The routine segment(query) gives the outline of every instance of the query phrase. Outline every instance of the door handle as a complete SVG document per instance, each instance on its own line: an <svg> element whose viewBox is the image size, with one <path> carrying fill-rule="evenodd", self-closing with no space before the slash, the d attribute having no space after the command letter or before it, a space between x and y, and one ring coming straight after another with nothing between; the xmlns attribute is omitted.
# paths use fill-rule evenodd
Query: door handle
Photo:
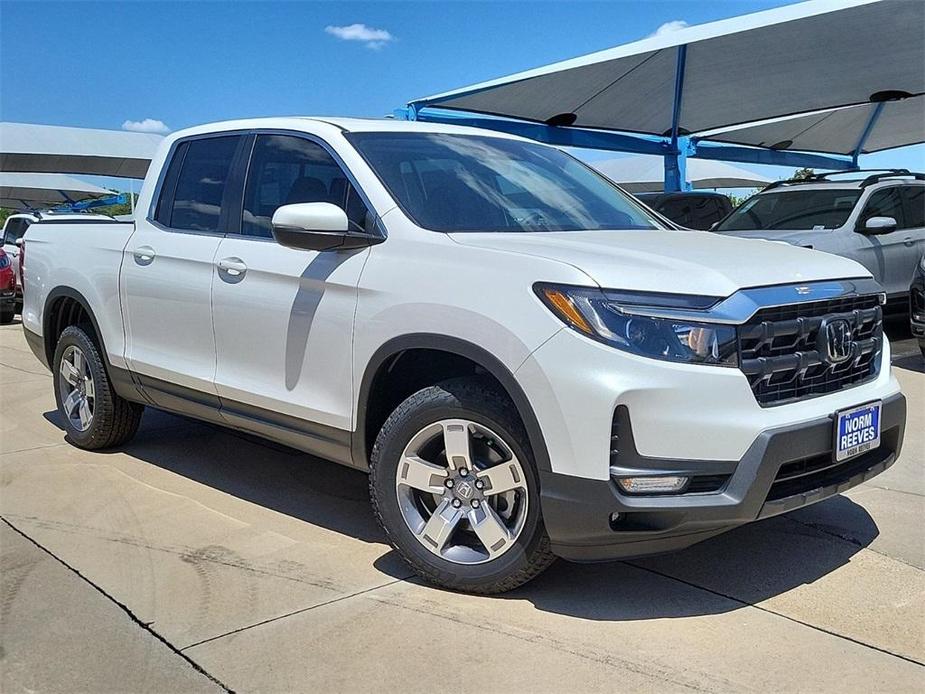
<svg viewBox="0 0 925 694"><path fill-rule="evenodd" d="M914 240L910 237L906 237L903 241L904 245L907 246L913 246L914 244Z"/></svg>
<svg viewBox="0 0 925 694"><path fill-rule="evenodd" d="M234 282L241 281L247 270L247 266L240 258L230 257L218 261L217 266L219 270L220 276L228 281Z"/></svg>
<svg viewBox="0 0 925 694"><path fill-rule="evenodd" d="M156 253L152 247L148 246L143 246L133 250L133 256L137 265L146 266L151 264L156 256Z"/></svg>

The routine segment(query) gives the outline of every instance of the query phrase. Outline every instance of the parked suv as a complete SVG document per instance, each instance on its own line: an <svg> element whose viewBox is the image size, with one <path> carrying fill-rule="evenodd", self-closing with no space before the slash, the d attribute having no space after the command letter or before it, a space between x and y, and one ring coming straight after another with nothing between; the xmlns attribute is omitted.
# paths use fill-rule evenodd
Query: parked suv
<svg viewBox="0 0 925 694"><path fill-rule="evenodd" d="M22 297L21 290L22 285L19 273L19 243L30 225L39 219L37 215L28 213L12 214L6 219L2 232L2 245L0 245L10 259L17 285L16 309L17 313L21 306Z"/></svg>
<svg viewBox="0 0 925 694"><path fill-rule="evenodd" d="M909 280L917 262L925 250L925 175L904 170L891 170L857 178L858 172L848 172L854 179L832 179L833 174L816 174L806 179L777 182L745 201L716 227L715 231L744 238L757 238L782 241L795 245L820 250L850 258L864 265L887 292L890 310L903 313L908 310Z"/></svg>
<svg viewBox="0 0 925 694"><path fill-rule="evenodd" d="M133 436L145 405L176 412L259 435L369 472L371 504L387 538L417 573L440 586L485 593L509 590L537 575L558 556L582 561L624 558L681 548L747 522L789 511L846 490L891 466L901 450L906 403L890 368L890 346L882 331L882 288L854 261L783 244L664 229L650 212L586 165L557 149L516 137L461 127L384 120L280 118L239 121L184 130L166 138L147 173L134 222L39 220L26 236L24 333L35 354L53 370L55 395L69 442L89 450L122 446Z"/></svg>

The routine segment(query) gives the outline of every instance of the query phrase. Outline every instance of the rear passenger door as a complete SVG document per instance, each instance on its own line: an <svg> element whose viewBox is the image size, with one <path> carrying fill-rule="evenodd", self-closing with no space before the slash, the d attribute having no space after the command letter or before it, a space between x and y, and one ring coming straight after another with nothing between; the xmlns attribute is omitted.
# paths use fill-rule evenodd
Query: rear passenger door
<svg viewBox="0 0 925 694"><path fill-rule="evenodd" d="M295 431L320 439L335 438L352 428L352 341L358 279L369 249L317 252L283 247L272 239L271 217L279 206L299 202L330 202L345 209L353 227L371 229L374 221L370 209L327 146L307 135L263 133L253 139L237 228L222 239L216 257L213 291L213 318L217 352L216 389L222 401L222 415L233 425L252 428L255 423ZM326 452L331 457L337 457L335 450Z"/></svg>
<svg viewBox="0 0 925 694"><path fill-rule="evenodd" d="M138 374L146 393L159 405L171 409L184 409L186 399L199 403L205 410L214 409L217 418L218 400L214 388L215 350L211 310L211 288L215 256L228 224L228 210L234 187L232 177L235 160L241 156L245 137L240 134L219 134L179 141L174 147L158 186L154 207L148 217L139 214L136 230L126 246L120 279L126 329L126 358L131 369Z"/></svg>

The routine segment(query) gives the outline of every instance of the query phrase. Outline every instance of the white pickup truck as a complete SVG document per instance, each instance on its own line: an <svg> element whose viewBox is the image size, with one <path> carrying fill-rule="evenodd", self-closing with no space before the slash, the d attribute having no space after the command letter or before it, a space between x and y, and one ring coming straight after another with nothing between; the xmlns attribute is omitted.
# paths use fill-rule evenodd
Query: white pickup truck
<svg viewBox="0 0 925 694"><path fill-rule="evenodd" d="M882 290L861 264L791 245L664 229L646 209L585 165L556 149L519 138L466 128L393 121L280 118L231 122L188 129L166 138L147 175L133 223L39 220L26 233L24 331L34 353L52 369L59 410L70 442L88 450L126 445L147 405L256 434L370 473L372 507L389 540L420 576L441 586L486 593L509 590L537 575L558 556L579 561L625 558L681 548L742 524L813 503L858 484L890 466L901 452L906 404L890 368L890 346L882 331Z"/></svg>

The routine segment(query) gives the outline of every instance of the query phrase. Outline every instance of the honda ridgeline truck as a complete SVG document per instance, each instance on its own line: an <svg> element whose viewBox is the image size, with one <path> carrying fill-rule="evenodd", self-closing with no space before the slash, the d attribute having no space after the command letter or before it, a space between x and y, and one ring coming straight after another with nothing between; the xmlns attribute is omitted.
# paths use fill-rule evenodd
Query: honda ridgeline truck
<svg viewBox="0 0 925 694"><path fill-rule="evenodd" d="M474 129L397 121L280 118L232 122L189 129L166 138L144 181L135 222L39 220L29 228L24 243L25 334L34 352L53 372L56 399L69 441L85 450L122 446L134 435L146 405L245 431L369 472L372 507L389 541L422 578L455 589L492 594L514 588L542 572L557 556L579 561L609 560L679 549L745 523L796 509L846 490L888 468L901 452L906 404L890 368L890 347L882 330L882 289L856 261L783 244L664 229L655 217L612 183L562 151L523 139Z"/></svg>

